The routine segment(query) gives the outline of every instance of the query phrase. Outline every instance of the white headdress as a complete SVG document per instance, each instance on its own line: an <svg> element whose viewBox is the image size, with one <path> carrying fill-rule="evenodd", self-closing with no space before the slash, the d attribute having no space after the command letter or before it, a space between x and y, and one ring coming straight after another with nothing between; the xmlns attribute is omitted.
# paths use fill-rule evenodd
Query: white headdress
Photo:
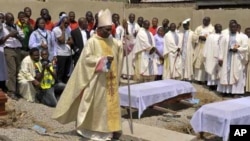
<svg viewBox="0 0 250 141"><path fill-rule="evenodd" d="M190 22L191 19L189 18L185 20L181 23L184 24L188 24L186 23Z"/></svg>
<svg viewBox="0 0 250 141"><path fill-rule="evenodd" d="M109 9L105 9L107 10L103 10L99 11L98 16L98 27L109 26L111 26L113 24L112 21L112 15Z"/></svg>

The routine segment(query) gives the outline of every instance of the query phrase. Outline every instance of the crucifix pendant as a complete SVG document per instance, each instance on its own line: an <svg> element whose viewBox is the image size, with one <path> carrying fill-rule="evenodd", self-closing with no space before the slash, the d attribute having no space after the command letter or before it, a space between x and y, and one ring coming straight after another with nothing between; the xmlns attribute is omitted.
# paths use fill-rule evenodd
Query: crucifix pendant
<svg viewBox="0 0 250 141"><path fill-rule="evenodd" d="M110 83L109 84L109 88L111 96L115 95L114 94L114 89L113 85L114 83L113 82L115 78L115 75L114 77L112 70L109 74Z"/></svg>

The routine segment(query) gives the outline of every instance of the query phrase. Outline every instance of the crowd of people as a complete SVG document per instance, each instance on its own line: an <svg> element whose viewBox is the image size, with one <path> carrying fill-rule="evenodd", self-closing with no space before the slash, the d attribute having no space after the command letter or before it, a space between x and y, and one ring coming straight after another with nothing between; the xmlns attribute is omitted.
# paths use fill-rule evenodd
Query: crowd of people
<svg viewBox="0 0 250 141"><path fill-rule="evenodd" d="M119 14L112 13L108 10L98 12L94 16L91 11L86 12L85 17L81 17L76 21L74 12L60 12L58 22L53 23L48 9L44 8L40 10L40 17L35 21L31 18L32 12L31 8L25 7L23 11L18 12L17 21L12 13L0 13L0 88L4 90L11 99L19 99L18 95L30 102L39 102L52 107L57 106L53 118L62 123L67 123L71 121L77 121L77 133L87 138L103 138L107 139L115 136L113 132L121 130L120 122L119 99L118 89L120 78L127 79L132 79L141 83L166 79L176 79L186 81L196 81L201 84L207 85L212 89L225 94L243 94L250 91L250 66L249 62L250 40L250 28L245 28L245 33L241 32L241 25L235 20L230 20L228 26L223 30L221 24L212 25L210 17L204 17L201 25L193 31L189 28L191 19L187 19L177 24L171 23L165 18L160 26L158 18L154 17L151 22L141 17L136 18L135 13L129 13L128 20L122 19L121 23ZM100 131L95 133L90 131Z"/></svg>
<svg viewBox="0 0 250 141"><path fill-rule="evenodd" d="M111 37L118 39L122 42L127 51L128 60L124 59L121 74L121 78L128 79L133 79L140 82L145 82L164 79L175 79L191 81L197 81L202 84L206 83L213 89L223 93L240 94L250 90L248 71L248 37L250 37L250 29L246 27L245 34L241 31L241 27L236 20L231 20L228 27L223 30L220 24L211 25L209 17L205 17L202 24L193 31L189 28L191 19L187 19L177 25L174 23L169 24L169 20L165 18L162 22L162 26L158 24L158 18L154 17L150 27L150 22L142 17L138 17L136 22L136 16L132 12L128 17L128 21L122 19L122 24L120 24L120 15L115 13L112 16L112 24ZM86 12L85 17L81 17L76 21L74 12L60 12L58 22L53 23L48 9L44 8L40 10L40 17L35 21L31 18L32 10L27 6L24 10L19 12L16 21L12 13L0 13L1 26L1 63L2 63L0 79L1 88L9 94L7 95L14 99L19 95L31 102L35 102L39 96L43 85L50 85L45 87L53 87L53 91L57 91L57 95L60 95L72 72L88 39L94 35L98 27L98 12L94 17L91 11ZM39 55L38 61L33 57L37 52L34 48L38 49ZM40 62L38 66L31 66L32 62ZM42 53L47 54L48 57L43 58ZM56 103L56 98L53 97L52 103ZM53 66L50 73L49 66ZM127 73L127 67L129 68Z"/></svg>

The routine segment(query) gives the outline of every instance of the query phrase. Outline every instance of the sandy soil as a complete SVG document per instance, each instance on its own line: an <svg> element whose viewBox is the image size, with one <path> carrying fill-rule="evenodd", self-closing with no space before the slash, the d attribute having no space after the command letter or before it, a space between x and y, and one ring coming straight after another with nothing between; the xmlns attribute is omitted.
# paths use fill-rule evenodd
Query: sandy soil
<svg viewBox="0 0 250 141"><path fill-rule="evenodd" d="M0 117L0 141L2 137L3 139L8 141L8 138L14 141L43 141L48 140L52 141L83 140L78 136L77 136L74 130L74 122L66 125L62 125L58 123L50 118L54 109L41 104L35 103L29 103L22 99L17 101L9 100L5 107L8 112L8 116ZM201 86L202 85L193 84L197 91L195 98L200 99L200 103L193 107L189 107L183 104L179 104L163 105L168 108L179 112L176 114L181 116L179 117L173 117L172 114L159 112L155 110L151 109L146 110L143 114L141 119L137 119L137 112L135 111L133 112L134 122L168 129L188 134L196 135L195 134L189 122L193 114L198 108L204 104L213 102L217 101L221 101L225 99L231 99L229 98L223 98L219 95L212 91L209 91L208 88ZM33 125L38 125L46 129L47 132L44 134L39 133L32 129ZM211 141L215 140L215 141L220 139L209 134L205 134L205 137L210 138ZM124 109L122 109L122 116L124 120L128 118L127 111Z"/></svg>

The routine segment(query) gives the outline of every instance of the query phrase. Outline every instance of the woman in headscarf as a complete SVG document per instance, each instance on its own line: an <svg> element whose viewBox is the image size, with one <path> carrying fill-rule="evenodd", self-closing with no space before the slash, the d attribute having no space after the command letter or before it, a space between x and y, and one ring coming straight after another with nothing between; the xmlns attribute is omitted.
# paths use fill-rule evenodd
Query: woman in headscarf
<svg viewBox="0 0 250 141"><path fill-rule="evenodd" d="M29 41L29 48L39 48L39 50L46 49L48 49L50 55L49 56L49 60L52 60L53 58L54 53L54 49L52 45L52 40L51 31L45 29L45 20L41 17L36 20L36 21L34 30L31 35Z"/></svg>
<svg viewBox="0 0 250 141"><path fill-rule="evenodd" d="M159 60L158 67L158 75L156 76L156 80L162 80L163 66L163 61L162 57L163 59L162 55L163 56L164 40L164 34L165 36L164 28L161 26L157 28L157 34L154 36L156 48L157 49L156 53L158 54L159 58L160 62Z"/></svg>

